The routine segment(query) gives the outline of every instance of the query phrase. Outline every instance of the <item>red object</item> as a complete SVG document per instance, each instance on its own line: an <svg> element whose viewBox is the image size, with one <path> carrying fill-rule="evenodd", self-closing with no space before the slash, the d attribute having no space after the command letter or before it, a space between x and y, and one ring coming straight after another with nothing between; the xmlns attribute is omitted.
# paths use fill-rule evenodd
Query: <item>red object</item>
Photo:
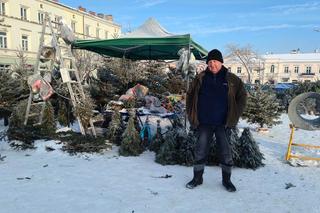
<svg viewBox="0 0 320 213"><path fill-rule="evenodd" d="M36 80L32 85L32 92L35 93L40 93L41 98L45 101L49 99L53 93L53 90L51 86L48 82L40 80ZM42 90L41 92L41 88L45 88L46 87L48 88L46 89L48 92L44 94Z"/></svg>

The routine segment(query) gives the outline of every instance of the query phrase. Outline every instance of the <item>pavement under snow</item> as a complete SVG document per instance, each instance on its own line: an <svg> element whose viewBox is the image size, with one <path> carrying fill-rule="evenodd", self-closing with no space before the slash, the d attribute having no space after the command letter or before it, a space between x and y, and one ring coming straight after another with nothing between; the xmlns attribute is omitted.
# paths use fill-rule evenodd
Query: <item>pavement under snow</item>
<svg viewBox="0 0 320 213"><path fill-rule="evenodd" d="M204 184L192 190L185 188L185 184L192 178L192 167L178 166L163 166L154 162L154 153L148 151L137 157L118 157L117 146L103 154L85 154L72 156L59 150L60 146L56 141L36 141L36 150L18 151L12 150L6 141L0 141L0 156L7 156L0 163L0 213L54 213L59 212L70 213L74 212L81 213L89 212L93 213L108 212L131 213L150 212L155 213L180 212L184 213L191 212L244 212L289 213L298 212L320 212L320 172L319 163L314 161L292 161L291 165L284 161L290 132L287 115L281 115L282 123L274 127L267 133L252 132L265 158L265 166L255 170L234 168L232 179L238 191L234 193L226 192L221 184L221 172L219 167L207 167L204 176ZM298 143L307 143L319 145L320 131L312 131L297 130L293 140ZM320 153L312 150L293 150L297 152L320 157ZM49 153L45 150L46 145L57 149ZM240 129L249 125L242 121L239 125ZM0 120L0 131L6 130L1 120Z"/></svg>

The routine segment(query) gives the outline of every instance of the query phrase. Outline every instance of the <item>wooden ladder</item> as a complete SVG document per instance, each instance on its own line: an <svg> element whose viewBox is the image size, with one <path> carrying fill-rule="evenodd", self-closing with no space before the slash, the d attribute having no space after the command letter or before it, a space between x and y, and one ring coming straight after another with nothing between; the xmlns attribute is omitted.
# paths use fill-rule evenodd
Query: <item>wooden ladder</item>
<svg viewBox="0 0 320 213"><path fill-rule="evenodd" d="M70 99L74 108L81 107L81 104L85 102L86 98L81 81L78 70L76 66L76 62L75 58L72 53L71 49L71 45L63 44L59 42L60 36L59 38L60 25L56 33L53 27L51 19L49 14L45 12L45 17L44 22L42 28L42 33L41 35L39 49L35 66L35 72L42 76L44 72L52 72L54 64L54 60L60 61L60 73L62 78L62 82L67 85L68 91L70 95ZM41 56L41 52L44 47L50 47L54 48L55 52L55 57L49 59L50 65L48 70L44 70L40 68L41 64L41 60L45 60ZM92 119L90 117L89 126L84 126L82 123L79 115L76 116L82 135L91 134L96 137L96 132L93 123ZM31 89L26 112L25 125L26 125L31 114L31 109L34 105L34 95ZM46 33L46 29L47 25L49 28L49 35L52 36L52 42L53 46L44 46L44 36ZM42 122L43 112L39 114L41 119L39 122ZM53 23L60 24L59 20L58 22ZM73 75L76 78L72 78ZM41 101L37 102L40 103ZM46 102L42 101L44 103Z"/></svg>

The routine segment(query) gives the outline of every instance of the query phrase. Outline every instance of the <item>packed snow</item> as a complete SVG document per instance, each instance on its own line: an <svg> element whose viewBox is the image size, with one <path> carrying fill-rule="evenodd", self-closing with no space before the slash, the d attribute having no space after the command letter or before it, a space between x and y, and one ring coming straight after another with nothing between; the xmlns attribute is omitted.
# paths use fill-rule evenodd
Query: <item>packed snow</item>
<svg viewBox="0 0 320 213"><path fill-rule="evenodd" d="M178 166L163 166L154 162L154 153L147 151L137 157L119 157L117 146L103 154L81 154L72 156L60 150L61 146L57 141L36 141L37 150L14 151L5 140L0 141L0 156L7 156L0 161L0 213L28 213L85 212L110 212L129 213L150 212L154 213L173 212L238 212L264 212L269 213L320 212L320 170L318 161L291 161L289 165L285 160L290 131L287 115L281 115L282 124L272 127L268 132L255 132L255 126L242 121L239 125L240 130L249 126L265 158L265 166L256 170L233 168L232 180L237 188L237 192L233 193L226 192L221 183L221 171L219 167L206 167L203 185L192 190L185 188L185 184L192 178L192 167ZM293 142L319 145L320 131L312 131L296 130ZM320 152L313 150L292 149L296 153L320 157ZM6 131L2 121L0 119L0 131ZM47 146L55 148L55 151L46 151Z"/></svg>

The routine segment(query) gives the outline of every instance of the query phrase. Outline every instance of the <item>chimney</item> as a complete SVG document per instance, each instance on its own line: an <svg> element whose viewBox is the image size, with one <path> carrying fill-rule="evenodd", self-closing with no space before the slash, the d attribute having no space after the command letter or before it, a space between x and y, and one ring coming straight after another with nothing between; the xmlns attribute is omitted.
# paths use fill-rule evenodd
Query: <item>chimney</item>
<svg viewBox="0 0 320 213"><path fill-rule="evenodd" d="M79 5L78 10L82 12L86 12L86 8L83 8L81 5L80 7Z"/></svg>
<svg viewBox="0 0 320 213"><path fill-rule="evenodd" d="M113 16L111 15L105 15L105 19L112 22L113 20Z"/></svg>
<svg viewBox="0 0 320 213"><path fill-rule="evenodd" d="M96 12L92 11L89 11L89 15L90 14L94 16L96 16Z"/></svg>
<svg viewBox="0 0 320 213"><path fill-rule="evenodd" d="M100 18L104 18L104 14L103 13L99 13L96 15Z"/></svg>

